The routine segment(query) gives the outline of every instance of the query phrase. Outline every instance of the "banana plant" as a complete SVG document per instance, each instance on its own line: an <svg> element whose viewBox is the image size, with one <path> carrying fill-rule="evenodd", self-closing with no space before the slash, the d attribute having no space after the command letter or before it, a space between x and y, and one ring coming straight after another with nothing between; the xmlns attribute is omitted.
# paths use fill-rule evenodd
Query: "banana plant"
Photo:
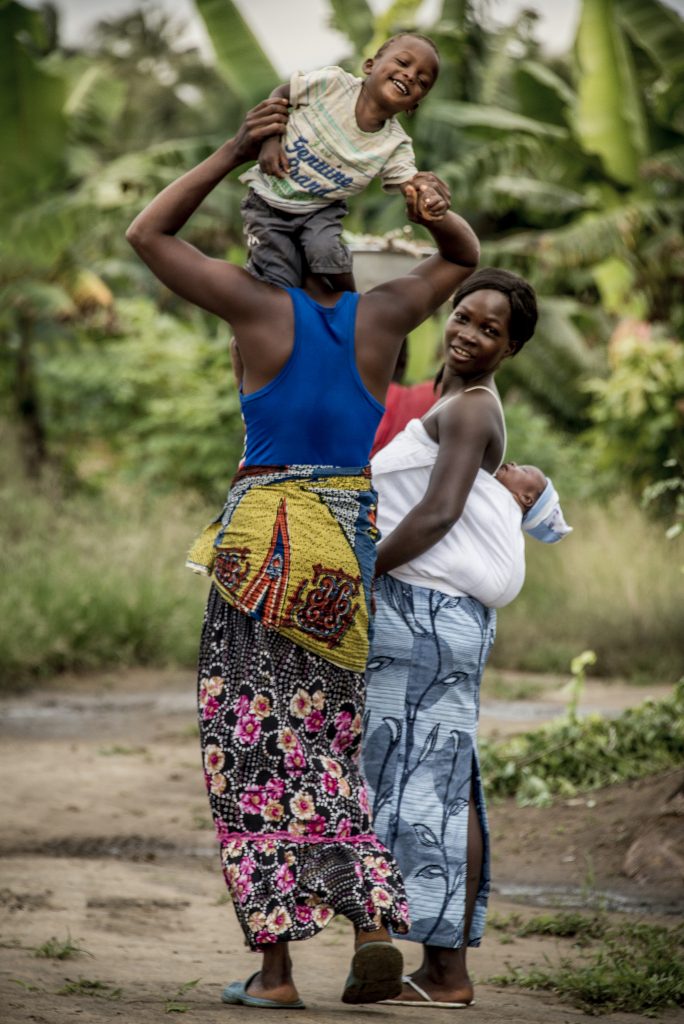
<svg viewBox="0 0 684 1024"><path fill-rule="evenodd" d="M559 286L566 294L585 293L590 280L601 295L622 288L621 301L612 300L613 309L635 297L642 316L681 317L674 303L674 280L684 257L681 244L684 136L681 120L684 49L684 24L679 16L657 0L583 0L573 61L548 66L532 53L508 68L505 106L453 102L440 98L429 104L417 126L417 142L429 145L433 157L450 148L454 155L433 168L449 180L455 196L483 236L485 258L510 264L533 276L543 290Z"/></svg>
<svg viewBox="0 0 684 1024"><path fill-rule="evenodd" d="M5 156L0 173L0 358L12 397L27 474L38 476L47 457L47 434L38 382L39 347L65 336L71 323L112 307L112 292L94 269L94 225L103 225L94 208L74 187L77 183L73 159L77 149L70 133L70 118L85 102L90 86L81 74L71 77L60 73L59 61L51 60L50 48L54 46L53 21L43 12L30 11L13 1L0 7L0 76L11 76L11 89L4 79L0 91L1 121L0 138Z"/></svg>
<svg viewBox="0 0 684 1024"><path fill-rule="evenodd" d="M204 22L215 52L218 70L231 90L239 99L245 110L268 96L271 90L280 81L278 74L233 0L196 0L196 7Z"/></svg>
<svg viewBox="0 0 684 1024"><path fill-rule="evenodd" d="M41 14L12 1L0 5L0 150L3 155L0 164L0 214L7 213L59 181L65 168L67 126L63 111L65 88L63 81L50 71L45 61L40 59L48 44L45 21Z"/></svg>

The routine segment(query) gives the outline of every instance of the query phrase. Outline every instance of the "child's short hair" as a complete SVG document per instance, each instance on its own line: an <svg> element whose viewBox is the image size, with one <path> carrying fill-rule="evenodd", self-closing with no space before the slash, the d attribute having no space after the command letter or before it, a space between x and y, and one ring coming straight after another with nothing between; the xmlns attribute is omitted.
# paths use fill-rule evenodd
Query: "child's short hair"
<svg viewBox="0 0 684 1024"><path fill-rule="evenodd" d="M434 51L439 61L440 54L436 43L429 37L421 33L409 30L403 30L390 37L382 44L374 55L374 59L380 56L391 44L404 37L409 37L418 39L428 44Z"/></svg>

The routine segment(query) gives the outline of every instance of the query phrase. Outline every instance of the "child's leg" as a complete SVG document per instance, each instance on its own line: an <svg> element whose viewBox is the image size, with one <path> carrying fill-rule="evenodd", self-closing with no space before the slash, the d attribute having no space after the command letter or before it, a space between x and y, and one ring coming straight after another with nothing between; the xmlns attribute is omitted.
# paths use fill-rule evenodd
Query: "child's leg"
<svg viewBox="0 0 684 1024"><path fill-rule="evenodd" d="M311 271L327 279L332 291L355 291L352 254L341 240L342 222L347 212L346 202L339 201L321 208L310 215L301 227L300 242Z"/></svg>
<svg viewBox="0 0 684 1024"><path fill-rule="evenodd" d="M256 278L285 288L301 286L303 266L300 251L296 242L296 233L300 216L289 214L271 207L258 195L251 188L241 203L243 225L249 251L249 258L245 268Z"/></svg>

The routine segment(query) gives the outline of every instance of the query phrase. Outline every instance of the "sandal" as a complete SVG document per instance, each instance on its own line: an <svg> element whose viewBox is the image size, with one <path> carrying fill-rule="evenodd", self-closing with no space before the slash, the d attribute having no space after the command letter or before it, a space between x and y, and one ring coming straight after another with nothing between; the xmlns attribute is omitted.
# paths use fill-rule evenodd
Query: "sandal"
<svg viewBox="0 0 684 1024"><path fill-rule="evenodd" d="M244 982L237 981L229 984L223 990L221 998L222 1002L226 1004L277 1009L304 1009L305 1005L300 998L293 1002L285 1002L252 995L248 993L247 989L259 972L255 972Z"/></svg>
<svg viewBox="0 0 684 1024"><path fill-rule="evenodd" d="M474 999L470 1002L457 1001L453 1002L435 1000L409 976L403 976L402 982L408 985L422 998L419 1000L407 1000L395 998L389 998L382 1000L383 1003L390 1004L397 1006L407 1006L411 1007L420 1006L426 1004L431 1007L440 1008L466 1008L474 1005Z"/></svg>
<svg viewBox="0 0 684 1024"><path fill-rule="evenodd" d="M368 941L359 946L354 953L350 969L341 998L342 1002L349 1004L380 1002L388 1000L401 993L402 983L403 958L401 953L393 943L384 941Z"/></svg>

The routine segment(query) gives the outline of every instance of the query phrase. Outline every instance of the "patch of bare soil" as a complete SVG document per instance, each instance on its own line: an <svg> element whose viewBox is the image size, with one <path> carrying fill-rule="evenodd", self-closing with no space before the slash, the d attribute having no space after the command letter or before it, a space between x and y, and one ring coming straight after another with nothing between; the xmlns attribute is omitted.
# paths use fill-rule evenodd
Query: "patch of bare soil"
<svg viewBox="0 0 684 1024"><path fill-rule="evenodd" d="M204 790L194 718L192 674L138 672L59 682L59 687L0 702L0 933L0 1017L5 1024L72 1024L76 1018L94 1024L124 1019L130 1024L152 1024L186 1011L188 1020L208 1024L223 1020L274 1019L268 1012L220 1005L221 986L258 969L258 958L245 949L223 886ZM676 898L663 879L627 879L622 868L632 841L675 786L674 776L604 790L587 798L541 810L505 803L491 807L494 871L500 889L525 884L555 900L560 888L622 893L658 908ZM532 937L511 940L492 929L468 959L478 982L477 1005L468 1014L483 1024L570 1024L584 1015L547 994L519 992L482 983L512 965L525 967L573 950L566 941ZM306 1011L282 1011L278 1020L322 1023L405 1020L408 1011L385 1006L345 1007L338 1001L351 952L351 926L337 919L315 941L294 945L292 953ZM35 950L54 936L80 949L68 960L36 958ZM533 912L495 893L491 910L497 914ZM409 970L418 963L421 949L410 942L401 944ZM409 1011L416 1024L435 1019L431 1010L417 1006ZM604 1017L610 1024L628 1024L643 1018L628 1013ZM642 696L630 687L635 704Z"/></svg>
<svg viewBox="0 0 684 1024"><path fill-rule="evenodd" d="M602 789L571 800L557 802L550 808L522 808L507 800L490 808L492 835L493 875L498 892L527 902L596 907L601 902L613 909L670 914L684 913L684 816L675 808L669 808L670 798L684 782L684 770Z"/></svg>

